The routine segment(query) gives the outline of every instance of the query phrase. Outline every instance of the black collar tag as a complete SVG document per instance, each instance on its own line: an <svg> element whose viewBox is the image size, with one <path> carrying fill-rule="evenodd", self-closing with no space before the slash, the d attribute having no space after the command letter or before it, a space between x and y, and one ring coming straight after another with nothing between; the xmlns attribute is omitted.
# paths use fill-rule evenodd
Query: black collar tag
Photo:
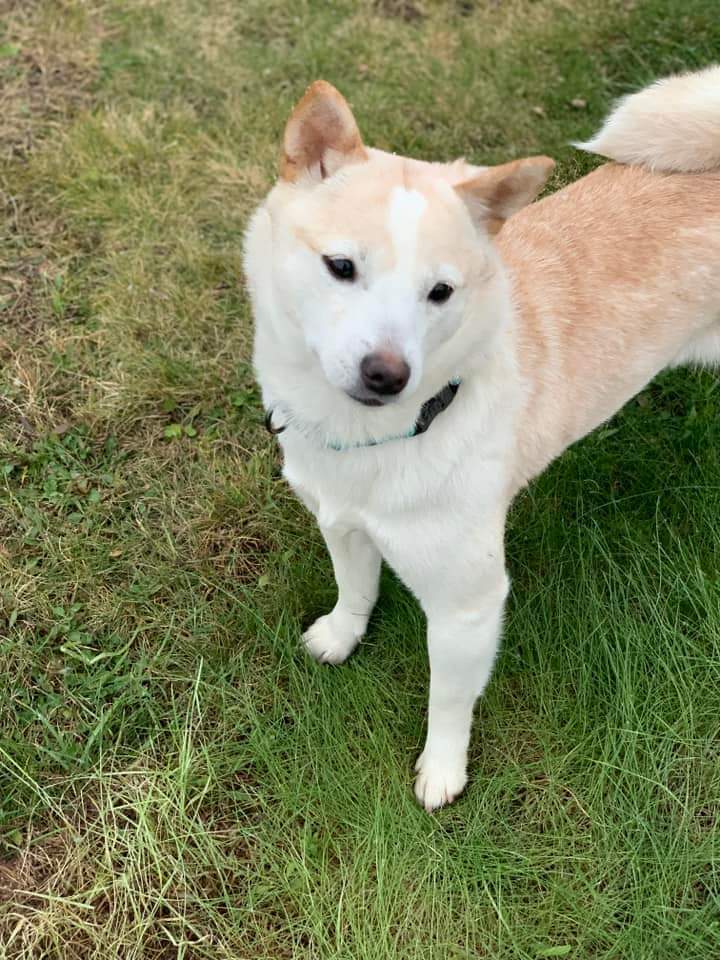
<svg viewBox="0 0 720 960"><path fill-rule="evenodd" d="M451 381L437 393L423 404L416 422L413 437L425 432L436 417L445 410L446 410L453 401L459 388L459 382Z"/></svg>

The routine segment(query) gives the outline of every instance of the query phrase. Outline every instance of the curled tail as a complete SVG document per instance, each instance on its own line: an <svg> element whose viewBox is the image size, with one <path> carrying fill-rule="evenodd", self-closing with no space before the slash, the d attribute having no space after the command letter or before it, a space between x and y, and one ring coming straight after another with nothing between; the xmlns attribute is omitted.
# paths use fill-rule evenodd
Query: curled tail
<svg viewBox="0 0 720 960"><path fill-rule="evenodd" d="M660 80L639 92L622 98L599 132L587 142L576 144L580 149L599 154L624 164L642 165L656 171L675 172L695 172L720 170L720 66L714 66L698 72L675 76Z"/></svg>

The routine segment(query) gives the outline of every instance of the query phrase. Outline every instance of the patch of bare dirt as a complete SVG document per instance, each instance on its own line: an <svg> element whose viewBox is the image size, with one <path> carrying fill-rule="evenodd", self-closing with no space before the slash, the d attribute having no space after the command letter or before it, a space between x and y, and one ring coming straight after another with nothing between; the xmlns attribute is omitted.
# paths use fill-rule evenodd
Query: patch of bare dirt
<svg viewBox="0 0 720 960"><path fill-rule="evenodd" d="M5 243L0 263L0 327L5 326L26 335L31 335L41 329L51 317L52 311L49 291L59 271L53 242L61 228L45 219L41 224L30 210L20 213L16 199L0 193L0 236Z"/></svg>
<svg viewBox="0 0 720 960"><path fill-rule="evenodd" d="M261 536L245 533L241 530L230 528L215 527L203 531L200 537L200 555L209 560L213 568L231 573L238 582L248 584L256 582L264 570L268 555L272 552L272 546Z"/></svg>
<svg viewBox="0 0 720 960"><path fill-rule="evenodd" d="M5 22L6 28L0 50L0 155L5 159L26 155L32 150L34 143L50 130L66 123L76 111L90 102L92 84L97 74L97 57L101 32L98 25L93 24L93 42L79 42L71 20L59 4L55 13L39 0L0 0L0 19Z"/></svg>
<svg viewBox="0 0 720 960"><path fill-rule="evenodd" d="M398 19L408 23L413 22L417 22L423 19L425 15L422 5L414 0L376 0L375 4L376 8L381 15Z"/></svg>
<svg viewBox="0 0 720 960"><path fill-rule="evenodd" d="M68 889L69 878L66 874L65 867L69 861L70 839L66 834L59 834L33 845L11 860L0 861L0 906L21 907L31 907L34 902L39 902L37 895L52 889L58 892L57 885L58 878L63 877L62 887Z"/></svg>

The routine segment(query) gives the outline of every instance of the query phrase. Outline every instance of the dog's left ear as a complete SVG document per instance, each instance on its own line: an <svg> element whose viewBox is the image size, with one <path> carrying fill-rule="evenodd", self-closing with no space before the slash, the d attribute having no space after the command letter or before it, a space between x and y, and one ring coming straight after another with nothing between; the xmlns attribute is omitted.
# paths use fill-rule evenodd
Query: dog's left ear
<svg viewBox="0 0 720 960"><path fill-rule="evenodd" d="M280 170L281 180L295 182L305 174L317 180L332 175L344 164L362 162L368 159L355 119L347 101L330 83L320 80L313 83L293 110L285 129Z"/></svg>
<svg viewBox="0 0 720 960"><path fill-rule="evenodd" d="M496 234L511 215L535 199L555 166L554 161L545 155L517 160L497 166L486 168L472 178L455 185L455 189L466 204L474 218L482 223L489 233Z"/></svg>

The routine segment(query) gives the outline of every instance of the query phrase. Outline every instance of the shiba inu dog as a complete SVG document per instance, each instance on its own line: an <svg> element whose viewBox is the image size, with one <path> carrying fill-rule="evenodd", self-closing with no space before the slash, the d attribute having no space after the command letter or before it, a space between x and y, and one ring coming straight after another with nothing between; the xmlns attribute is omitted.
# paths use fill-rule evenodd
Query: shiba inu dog
<svg viewBox="0 0 720 960"><path fill-rule="evenodd" d="M337 604L309 628L303 637L307 651L323 663L340 664L362 638L377 595L381 558L385 558L418 599L425 613L431 673L427 738L416 768L415 795L429 811L453 800L467 784L466 761L474 703L488 681L498 647L508 580L504 566L503 531L506 512L516 492L573 442L607 419L665 366L720 361L720 66L663 81L621 101L595 138L581 146L612 160L573 184L533 204L554 165L543 155L486 168L464 162L430 163L365 147L347 101L327 82L314 82L294 109L285 129L279 180L252 219L246 236L246 267L256 321L254 361L271 430L280 436L286 479L316 518L328 547L338 588Z"/></svg>

